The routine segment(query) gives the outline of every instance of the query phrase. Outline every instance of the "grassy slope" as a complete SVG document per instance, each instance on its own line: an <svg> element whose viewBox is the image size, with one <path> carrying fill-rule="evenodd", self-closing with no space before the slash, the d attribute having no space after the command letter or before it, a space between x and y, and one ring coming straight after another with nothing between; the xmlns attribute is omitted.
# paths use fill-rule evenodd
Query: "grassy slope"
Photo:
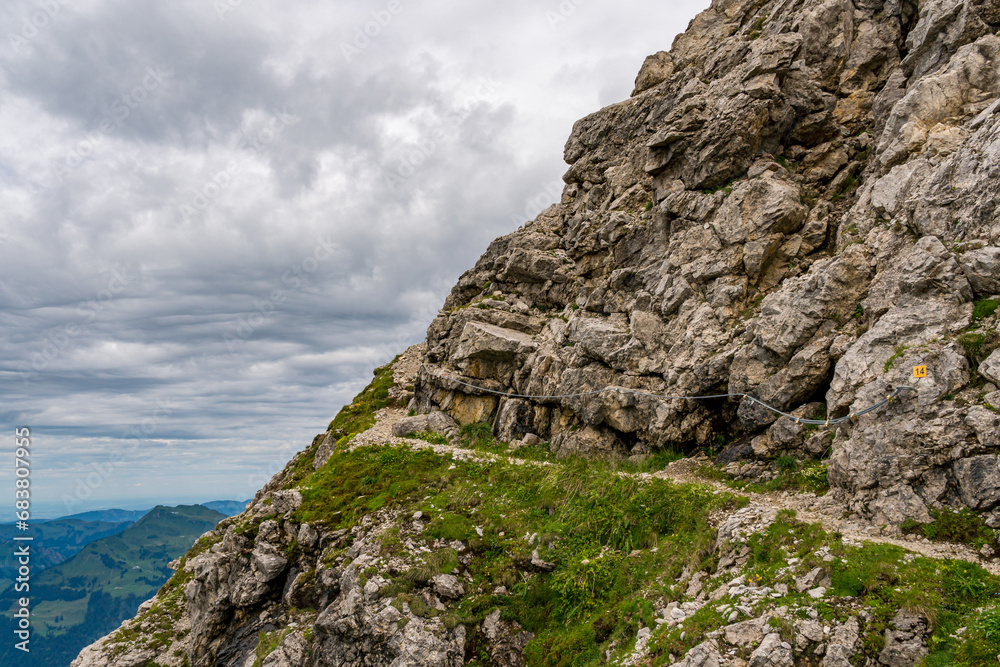
<svg viewBox="0 0 1000 667"><path fill-rule="evenodd" d="M353 527L371 512L392 512L398 520L384 535L381 547L384 560L405 553L403 542L407 538L432 549L417 563L400 572L383 566L364 573L392 579L380 594L425 616L441 616L445 625L466 624L468 664L489 664L479 623L494 608L535 635L525 650L526 665L560 666L601 664L606 650L619 657L629 653L639 627L653 627L650 665L664 665L704 639L704 633L727 624L719 610L730 598L705 606L679 628L656 626L652 612L669 600L684 600L686 581L679 578L685 567L714 574L717 563L709 514L733 510L747 501L695 485L678 485L657 479L642 483L620 476L620 470L606 463L571 460L549 465L519 465L503 459L490 463L459 461L429 452L395 447L339 448L324 467L313 472L308 450L291 462L285 472L285 486L301 488L305 500L294 518L332 530ZM788 584L811 567L822 567L832 576L832 593L819 602L795 591L766 603L768 607L788 605L793 618L814 609L825 621L844 620L864 609L870 616L862 637L866 655L878 656L885 629L899 608L923 610L931 624L929 665L972 666L993 661L1000 650L1000 580L973 564L925 559L886 545L849 546L817 525L806 525L784 512L768 530L747 540L750 559L741 572L759 586ZM344 444L374 418L374 412L385 404L392 368L383 366L372 383L330 425ZM436 574L466 569L473 579L461 601L444 613L428 608L414 592ZM161 591L161 599L145 619L168 630L179 609L177 594L189 574L180 571ZM503 450L481 426L462 430L467 444L495 452ZM472 559L461 566L459 554L439 540L463 540L472 551ZM414 535L409 517L418 509L430 519L421 535ZM556 566L551 574L531 565L531 551L538 546L540 557ZM776 621L771 625L791 642L791 624ZM346 548L325 554L330 563L343 559ZM736 575L729 573L708 585L711 590ZM803 561L793 573L786 565L792 556ZM193 548L188 557L209 547L210 540ZM548 459L543 451L530 451L529 458ZM506 586L510 595L494 595L496 586ZM254 533L257 525L245 524L238 529ZM817 552L825 545L830 555L824 560Z"/></svg>
<svg viewBox="0 0 1000 667"><path fill-rule="evenodd" d="M36 551L33 555L32 564L36 571L57 565L67 560L84 548L88 543L122 532L134 522L128 521L114 523L101 521L84 521L76 519L62 519L48 522L33 524L30 534L34 537L33 547ZM21 533L12 525L0 525L0 591L6 589L16 575L17 561L13 554L15 550L13 536Z"/></svg>

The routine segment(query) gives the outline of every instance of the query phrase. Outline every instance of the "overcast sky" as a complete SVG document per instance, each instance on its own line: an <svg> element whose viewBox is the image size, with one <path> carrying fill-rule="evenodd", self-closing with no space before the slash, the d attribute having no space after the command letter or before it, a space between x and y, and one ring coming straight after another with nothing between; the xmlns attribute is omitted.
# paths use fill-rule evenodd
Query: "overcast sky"
<svg viewBox="0 0 1000 667"><path fill-rule="evenodd" d="M496 236L510 232L559 197L563 147L575 119L627 97L644 56L668 46L708 0L661 2L634 0L387 1L247 0L6 0L0 6L0 371L0 415L12 450L14 425L33 428L32 487L35 516L55 516L93 509L248 497L310 441L371 377L371 369L420 339L454 282ZM8 455L0 480L13 498L13 466Z"/></svg>

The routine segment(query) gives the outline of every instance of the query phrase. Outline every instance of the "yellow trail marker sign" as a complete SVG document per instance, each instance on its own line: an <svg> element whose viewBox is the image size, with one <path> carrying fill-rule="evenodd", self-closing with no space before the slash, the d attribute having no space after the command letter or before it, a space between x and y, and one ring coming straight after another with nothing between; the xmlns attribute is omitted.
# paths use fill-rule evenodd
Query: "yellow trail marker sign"
<svg viewBox="0 0 1000 667"><path fill-rule="evenodd" d="M913 378L922 378L927 377L927 368L926 364L921 366L917 366L913 367Z"/></svg>

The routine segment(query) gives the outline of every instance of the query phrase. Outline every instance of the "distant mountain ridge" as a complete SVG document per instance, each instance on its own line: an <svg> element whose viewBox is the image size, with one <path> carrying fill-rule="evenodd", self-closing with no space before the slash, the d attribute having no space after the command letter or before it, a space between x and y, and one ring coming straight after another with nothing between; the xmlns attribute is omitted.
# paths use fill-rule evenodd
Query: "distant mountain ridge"
<svg viewBox="0 0 1000 667"><path fill-rule="evenodd" d="M122 532L148 514L153 508L141 510L129 510L119 509L95 510L52 519L33 521L31 534L34 538L35 550L31 563L35 573L66 561L92 542ZM21 534L12 523L0 523L0 591L6 589L15 575L17 565L12 550L1 546L13 543L13 536ZM242 512L249 501L215 500L200 505L228 516L233 516Z"/></svg>
<svg viewBox="0 0 1000 667"><path fill-rule="evenodd" d="M153 509L131 510L114 508L104 510L93 510L80 513L47 519L34 519L34 524L48 523L72 519L84 521L99 521L115 523L122 522L136 522ZM245 508L250 499L241 501L229 500L217 500L197 504L207 508L222 512L228 516L232 516L241 513ZM3 531L6 526L14 526L13 522L0 522L0 531Z"/></svg>
<svg viewBox="0 0 1000 667"><path fill-rule="evenodd" d="M133 523L139 520L153 508L140 510L111 509L103 510L94 510L61 517L53 519L38 519L34 523L46 523L70 519L85 521L122 522L129 522Z"/></svg>
<svg viewBox="0 0 1000 667"><path fill-rule="evenodd" d="M93 541L121 533L135 522L127 520L117 522L101 521L87 521L74 518L54 520L34 525L31 532L35 549L32 559L32 567L35 572L57 565L69 559ZM13 524L0 525L0 590L3 590L16 575L18 565L14 553L14 549L3 546L13 544L13 538L20 533Z"/></svg>
<svg viewBox="0 0 1000 667"><path fill-rule="evenodd" d="M27 663L20 654L15 656L10 641L0 647L0 664L65 665L89 642L118 626L122 620L134 615L139 605L154 594L172 574L168 564L187 550L201 534L211 529L227 515L200 505L181 505L176 507L157 506L120 532L93 541L67 560L33 575L31 580L32 610L34 635L30 657ZM19 594L9 587L0 596L0 606L6 615ZM76 519L64 519L48 524L64 526L89 525ZM44 524L35 527L44 531Z"/></svg>
<svg viewBox="0 0 1000 667"><path fill-rule="evenodd" d="M243 512L250 501L249 499L244 501L234 501L228 500L212 501L200 504L204 507L220 512L228 516L234 516Z"/></svg>

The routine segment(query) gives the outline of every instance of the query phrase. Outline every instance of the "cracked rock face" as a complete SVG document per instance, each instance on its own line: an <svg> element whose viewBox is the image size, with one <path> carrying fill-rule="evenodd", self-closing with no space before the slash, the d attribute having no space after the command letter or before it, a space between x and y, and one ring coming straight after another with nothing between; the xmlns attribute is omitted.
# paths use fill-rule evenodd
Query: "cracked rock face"
<svg viewBox="0 0 1000 667"><path fill-rule="evenodd" d="M983 382L1000 382L996 315L973 319L974 303L1000 294L1000 44L998 15L983 2L715 1L667 51L646 59L631 98L579 120L565 146L566 184L560 200L517 231L494 241L474 267L462 276L428 331L426 361L412 403L420 412L443 409L461 423L488 422L504 440L534 433L559 453L624 458L666 446L694 448L738 438L744 454L768 460L787 453L803 456L833 452L828 474L836 496L855 510L889 523L930 520L930 509L965 505L989 512L1000 505L1000 494L974 491L977 482L994 480L999 419L984 414ZM830 430L822 439L769 429L779 416L746 399L681 400L656 398L620 389L678 396L745 393L796 416L813 417L824 402L834 418L877 404L896 384L917 388L879 411ZM913 379L913 366L928 366L927 378ZM488 391L544 397L512 400ZM983 359L968 346L981 336Z"/></svg>
<svg viewBox="0 0 1000 667"><path fill-rule="evenodd" d="M645 59L632 97L579 120L565 146L566 184L560 200L522 228L495 241L456 285L427 333L426 351L409 406L420 414L399 422L397 435L434 429L451 437L460 426L485 421L504 441L549 442L558 454L623 458L670 446L689 449L731 442L720 458L737 469L754 468L782 455L829 456L831 496L881 524L931 520L931 510L963 506L991 514L987 525L1000 525L1000 361L998 315L982 305L1000 294L1000 9L981 0L716 0L665 50ZM117 645L105 638L84 649L73 667L124 665L253 665L260 636L280 634L264 666L461 665L467 648L464 624L448 627L427 609L446 611L464 599L467 580L446 573L423 583L407 600L382 598L390 585L379 551L380 532L400 518L374 512L353 528L326 532L292 519L303 497L280 472L257 495L240 520L223 520L204 548L177 565L180 584L159 594L126 629L137 636ZM721 606L728 624L676 659L686 667L791 665L808 650L810 664L847 667L861 648L859 616L831 627L799 618L790 639L743 603ZM741 567L752 555L745 538L776 521L776 510L748 507L734 512L717 529L718 568ZM926 656L927 618L902 610L886 629L879 664L912 666ZM516 666L533 634L496 612L487 613L481 628L492 663ZM742 575L726 584L691 576L686 589L700 601L669 604L659 620L673 628L708 602L756 591ZM914 387L877 411L829 428L811 429L795 419L847 416L883 400L898 384ZM337 443L329 432L289 463L288 470L323 466ZM152 612L170 614L174 639L166 646L140 641ZM822 569L799 572L795 587L818 599L828 594ZM745 398L680 399L675 397L747 393L793 416L780 417ZM528 562L536 574L556 569L535 547ZM652 631L642 628L631 661L640 665ZM414 546L394 570L408 572L421 556ZM401 525L416 535L424 529L419 515ZM735 646L750 660L730 661ZM913 378L912 367L926 367L926 377Z"/></svg>

